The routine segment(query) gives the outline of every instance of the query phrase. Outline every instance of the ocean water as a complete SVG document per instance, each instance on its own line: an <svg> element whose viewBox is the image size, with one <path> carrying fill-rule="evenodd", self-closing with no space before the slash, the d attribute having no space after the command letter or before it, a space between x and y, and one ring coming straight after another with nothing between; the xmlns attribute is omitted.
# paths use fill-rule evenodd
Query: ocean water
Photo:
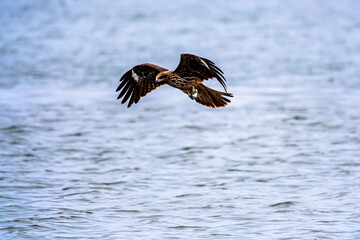
<svg viewBox="0 0 360 240"><path fill-rule="evenodd" d="M360 1L294 1L157 1L5 1L0 2L0 195L0 239L297 239L360 239ZM171 69L175 69L183 52L196 54L211 59L224 71L229 91L234 94L231 105L221 109L211 109L198 104L176 89L166 86L159 88L128 109L117 100L115 90L122 74L138 63L149 62ZM221 85L212 79L205 84L221 91Z"/></svg>

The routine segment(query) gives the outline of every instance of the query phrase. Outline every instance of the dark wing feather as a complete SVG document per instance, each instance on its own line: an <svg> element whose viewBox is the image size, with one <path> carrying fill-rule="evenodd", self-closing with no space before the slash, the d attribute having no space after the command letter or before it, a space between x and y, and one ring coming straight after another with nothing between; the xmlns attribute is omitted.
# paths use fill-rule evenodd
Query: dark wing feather
<svg viewBox="0 0 360 240"><path fill-rule="evenodd" d="M128 106L129 107L134 103L136 104L143 96L164 84L165 83L156 83L155 80L157 74L163 71L167 71L167 69L161 67L153 64L148 63L144 63L136 66L132 68L132 69L128 71L121 77L119 85L115 92L121 91L117 99L124 97L121 102L123 105L129 99Z"/></svg>
<svg viewBox="0 0 360 240"><path fill-rule="evenodd" d="M221 69L216 66L215 63L209 60L195 55L189 54L181 54L181 59L178 67L173 71L178 75L184 78L189 77L196 77L202 80L207 80L212 78L216 78L219 81L226 91L226 86L225 82L226 80Z"/></svg>

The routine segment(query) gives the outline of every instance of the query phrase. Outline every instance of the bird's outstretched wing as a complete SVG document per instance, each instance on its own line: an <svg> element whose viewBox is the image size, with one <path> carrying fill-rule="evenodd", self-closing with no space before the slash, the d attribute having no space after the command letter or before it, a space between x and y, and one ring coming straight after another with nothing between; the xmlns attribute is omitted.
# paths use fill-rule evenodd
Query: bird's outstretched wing
<svg viewBox="0 0 360 240"><path fill-rule="evenodd" d="M116 92L122 90L117 98L118 99L124 96L121 102L123 105L129 98L128 107L130 107L134 103L136 104L139 100L139 99L165 83L156 83L155 80L157 74L163 71L167 71L167 69L161 67L153 64L148 63L144 63L134 67L123 75L120 80L120 84L116 90Z"/></svg>
<svg viewBox="0 0 360 240"><path fill-rule="evenodd" d="M179 64L173 72L184 78L190 78L194 77L198 78L202 80L207 80L213 78L217 78L218 82L219 81L226 91L226 86L225 82L226 80L221 69L216 66L215 63L209 60L195 55L189 54L181 54L181 59Z"/></svg>

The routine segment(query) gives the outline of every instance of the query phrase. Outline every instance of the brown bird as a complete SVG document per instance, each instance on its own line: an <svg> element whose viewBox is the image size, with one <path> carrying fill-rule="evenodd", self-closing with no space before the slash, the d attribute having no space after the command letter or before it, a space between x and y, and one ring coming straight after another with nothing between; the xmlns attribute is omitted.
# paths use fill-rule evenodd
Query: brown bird
<svg viewBox="0 0 360 240"><path fill-rule="evenodd" d="M121 90L121 91L117 99L124 97L121 102L123 104L129 99L128 106L129 108L133 103L137 104L141 97L161 86L166 84L179 89L188 95L193 100L205 106L215 108L220 107L224 107L231 102L227 97L233 97L232 93L227 93L225 81L222 70L217 67L212 61L192 54L181 54L181 59L179 64L176 69L172 71L150 63L141 64L134 67L123 75L120 80L120 84L116 90L116 92ZM202 82L211 78L216 78L224 88L225 92L220 92L205 86Z"/></svg>

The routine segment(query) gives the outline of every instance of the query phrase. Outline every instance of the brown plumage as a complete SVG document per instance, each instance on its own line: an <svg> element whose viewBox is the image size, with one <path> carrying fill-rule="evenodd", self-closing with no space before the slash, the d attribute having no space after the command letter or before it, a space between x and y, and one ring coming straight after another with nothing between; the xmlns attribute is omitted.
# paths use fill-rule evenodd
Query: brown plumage
<svg viewBox="0 0 360 240"><path fill-rule="evenodd" d="M205 106L214 108L227 106L226 105L231 102L227 97L234 97L231 93L226 92L226 88L225 79L221 70L210 60L191 54L181 54L181 59L178 66L175 70L171 71L156 65L148 63L141 64L134 67L123 75L120 80L120 84L116 91L121 91L118 97L118 99L123 97L121 103L125 103L129 99L128 107L137 102L148 93L161 86L166 84L179 89L188 95L192 99ZM205 86L202 82L212 78L216 78L224 88L225 92L220 92Z"/></svg>

